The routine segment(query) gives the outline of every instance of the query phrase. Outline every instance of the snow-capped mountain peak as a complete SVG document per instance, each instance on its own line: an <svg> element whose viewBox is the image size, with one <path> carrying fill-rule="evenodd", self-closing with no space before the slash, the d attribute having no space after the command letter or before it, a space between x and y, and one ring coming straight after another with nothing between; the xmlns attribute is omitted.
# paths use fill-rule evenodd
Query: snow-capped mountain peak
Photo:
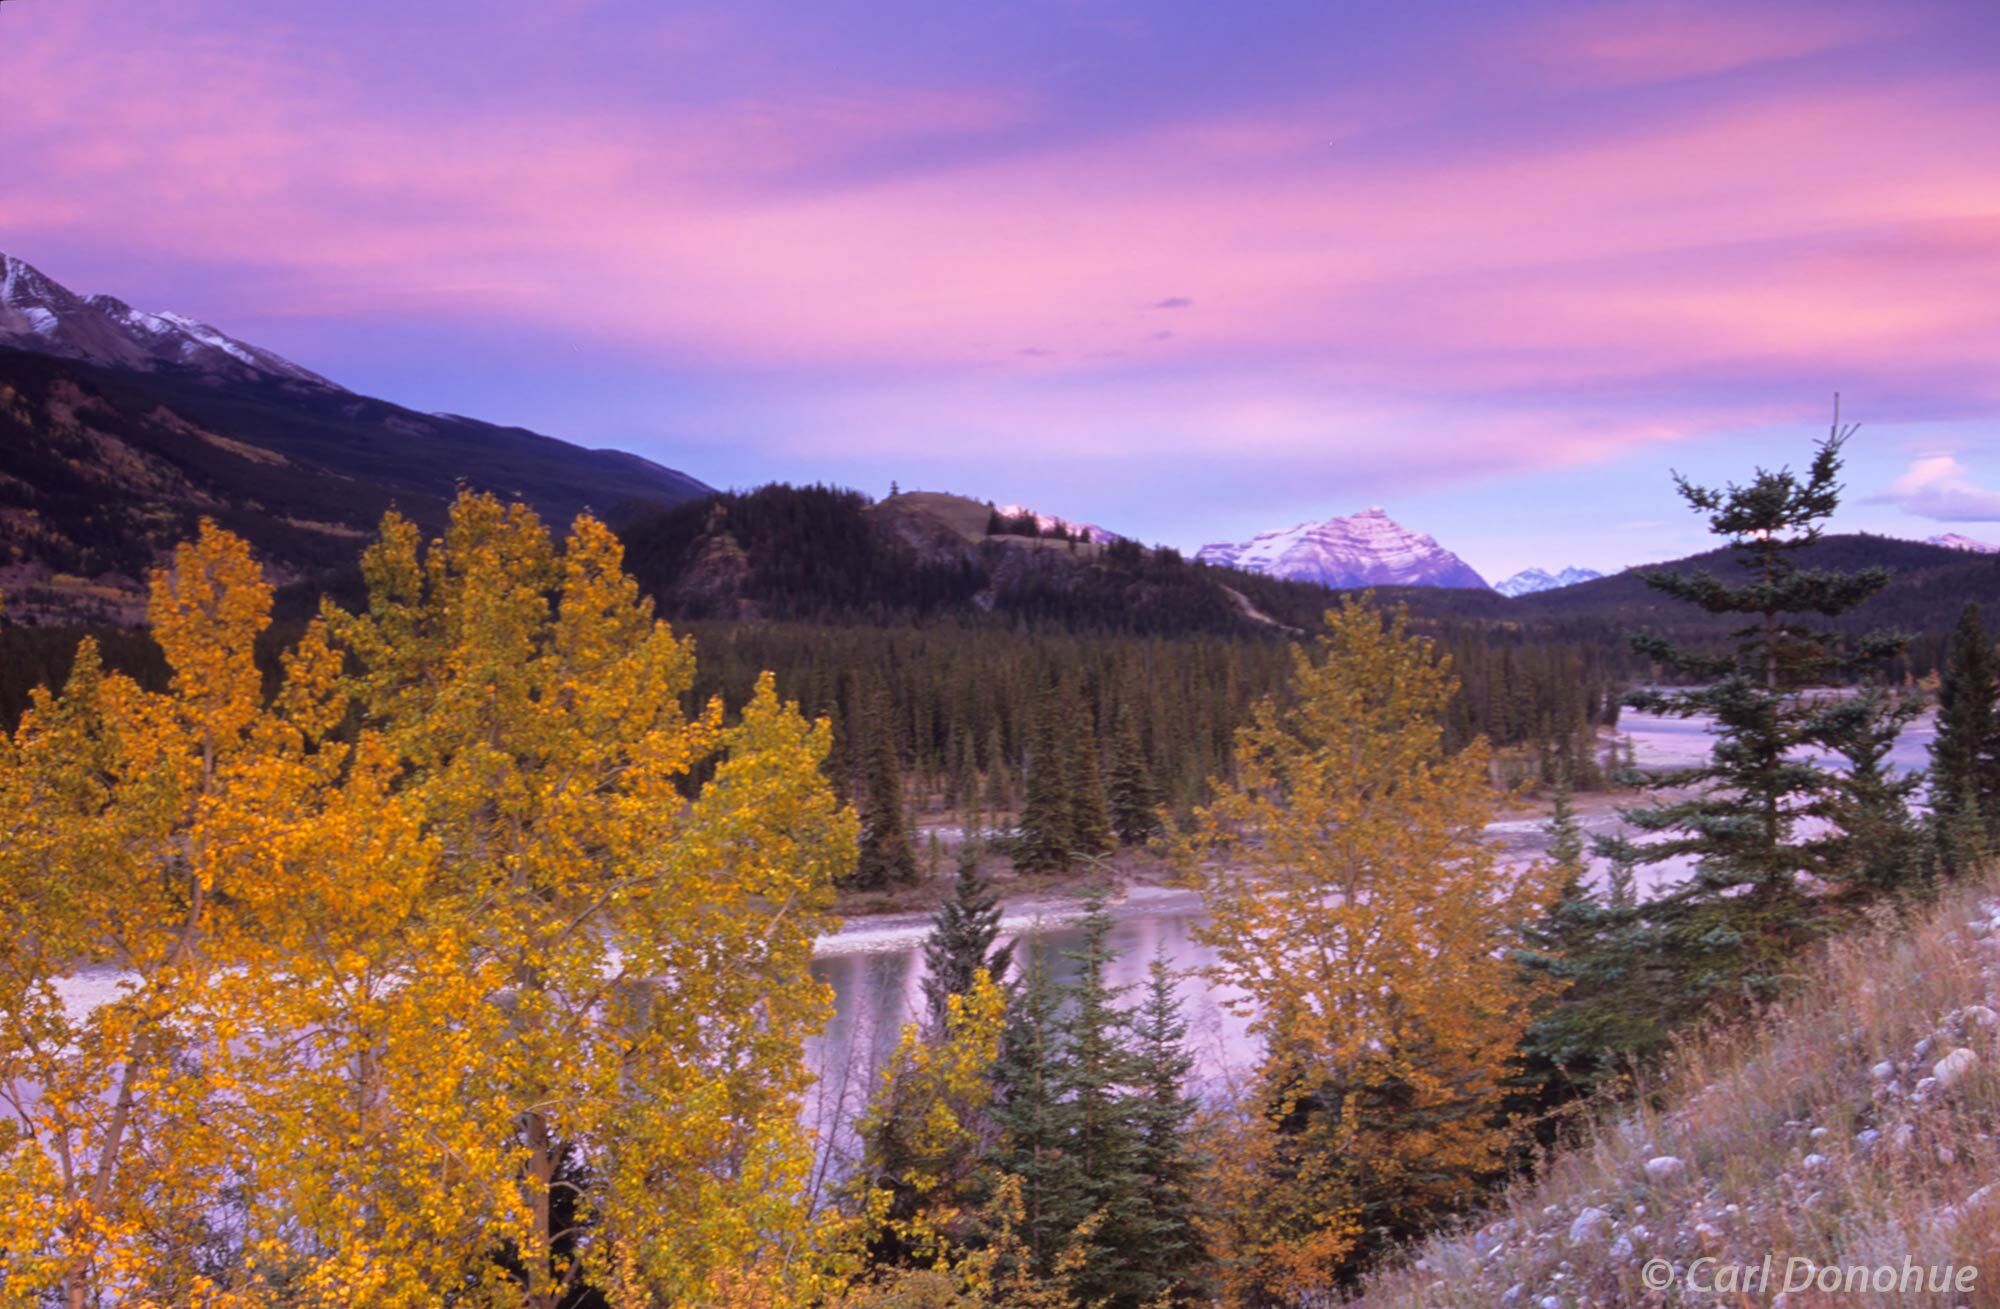
<svg viewBox="0 0 2000 1309"><path fill-rule="evenodd" d="M1981 554L2000 553L2000 544L1989 543L1964 536L1957 533L1946 533L1928 538L1926 543L1942 547Z"/></svg>
<svg viewBox="0 0 2000 1309"><path fill-rule="evenodd" d="M209 376L236 378L274 378L337 390L336 384L270 351L240 341L207 324L176 313L141 311L108 294L80 297L21 259L0 253L0 345L99 364L150 371L169 366L188 368Z"/></svg>
<svg viewBox="0 0 2000 1309"><path fill-rule="evenodd" d="M995 510L1004 518L1017 519L1023 516L1032 516L1043 533L1051 533L1059 529L1068 532L1082 530L1089 541L1103 545L1122 538L1117 534L1094 524L1067 520L1040 512L1019 504L998 505Z"/></svg>
<svg viewBox="0 0 2000 1309"><path fill-rule="evenodd" d="M1571 566L1553 574L1543 569L1533 568L1523 570L1496 584L1493 589L1506 596L1515 597L1561 588L1600 578L1604 575L1596 570Z"/></svg>
<svg viewBox="0 0 2000 1309"><path fill-rule="evenodd" d="M1242 544L1218 543L1203 546L1196 556L1202 561L1337 588L1383 585L1411 585L1487 589L1488 584L1466 563L1427 535L1401 527L1377 505L1359 513L1263 533Z"/></svg>

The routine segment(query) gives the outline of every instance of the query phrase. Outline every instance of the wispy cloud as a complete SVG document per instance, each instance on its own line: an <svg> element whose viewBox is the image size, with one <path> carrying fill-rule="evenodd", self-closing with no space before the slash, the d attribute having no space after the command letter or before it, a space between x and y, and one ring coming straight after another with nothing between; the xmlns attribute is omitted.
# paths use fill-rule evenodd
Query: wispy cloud
<svg viewBox="0 0 2000 1309"><path fill-rule="evenodd" d="M1943 522L1979 522L2000 521L2000 492L1976 486L1964 465L1953 454L1923 454L1913 460L1906 471L1894 481L1887 492L1870 498L1871 503L1892 504L1912 515Z"/></svg>
<svg viewBox="0 0 2000 1309"><path fill-rule="evenodd" d="M966 450L1006 432L1045 431L1052 449L1118 459L1168 446L1221 461L1267 447L1322 478L1376 458L1385 432L1403 435L1392 460L1411 481L1574 465L1659 443L1808 415L1834 387L1873 399L1869 421L1999 411L2000 95L1979 60L1976 6L1777 5L1753 15L1718 2L1464 9L1438 24L1391 24L1328 43L1204 25L1205 5L1149 9L1145 29L1073 37L1079 65L1050 72L1040 31L911 51L931 25L808 22L754 2L661 29L636 6L580 3L552 27L531 4L482 6L476 27L422 14L397 18L398 50L383 51L381 0L286 13L241 0L191 7L76 1L4 8L10 118L0 209L7 246L60 276L225 323L248 310L315 321L362 352L387 318L429 331L440 375L497 335L757 382L767 450L832 430L806 399L896 394L894 426L841 432L842 451L940 449L925 397L967 405ZM1244 43L1229 94L1190 92L1184 69L1216 39ZM1910 503L1987 506L1978 487L1937 483ZM176 304L146 290L172 268L200 298ZM1056 22L995 10L964 22ZM1367 66L1332 76L1349 45ZM77 273L43 248L89 256Z"/></svg>

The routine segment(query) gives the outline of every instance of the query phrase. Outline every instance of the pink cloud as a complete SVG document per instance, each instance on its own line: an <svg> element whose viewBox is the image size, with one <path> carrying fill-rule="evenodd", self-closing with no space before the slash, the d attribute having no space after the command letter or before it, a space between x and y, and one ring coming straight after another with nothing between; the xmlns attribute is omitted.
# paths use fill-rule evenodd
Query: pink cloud
<svg viewBox="0 0 2000 1309"><path fill-rule="evenodd" d="M1565 87L1628 85L1726 73L1879 42L1913 27L1909 19L1881 12L1837 12L1829 6L1772 5L1703 11L1691 5L1660 0L1628 0L1622 3L1599 4L1546 19L1531 19L1494 43L1511 61L1527 63Z"/></svg>
<svg viewBox="0 0 2000 1309"><path fill-rule="evenodd" d="M37 239L95 240L171 259L262 270L233 288L239 307L315 316L533 323L555 338L654 350L710 367L926 377L937 396L1016 386L1005 403L1076 439L1118 428L1121 403L1151 422L1282 450L1440 423L1438 442L1466 441L1472 399L1517 409L1480 427L1549 462L1581 459L1688 431L1608 407L1560 413L1508 395L1589 395L1775 362L1839 380L1937 376L1966 404L2000 400L1976 367L2000 342L2000 107L1987 84L1888 72L1863 82L1778 80L1620 120L1398 150L1376 145L1447 105L1435 79L1132 126L1113 136L1062 136L904 163L926 144L984 145L1044 123L1036 96L1014 85L811 88L637 107L382 102L341 57L284 37L124 39L112 8L85 0L28 32L9 61L11 179L0 179L0 224L31 260ZM1672 80L1801 59L1893 30L1873 20L1814 23L1646 6L1590 12L1522 37L1469 33L1500 60L1533 48L1564 90ZM1769 416L1771 405L1688 395L1685 422L1730 425ZM654 34L677 59L710 58L719 30L699 23ZM1163 341L1151 306L1170 293L1193 300ZM1082 381L1137 376L1117 400L1088 399Z"/></svg>

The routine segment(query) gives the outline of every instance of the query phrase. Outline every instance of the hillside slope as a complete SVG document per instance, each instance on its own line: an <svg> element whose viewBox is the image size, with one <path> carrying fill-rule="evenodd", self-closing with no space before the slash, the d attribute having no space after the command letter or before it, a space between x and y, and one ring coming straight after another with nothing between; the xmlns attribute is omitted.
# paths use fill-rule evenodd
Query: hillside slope
<svg viewBox="0 0 2000 1309"><path fill-rule="evenodd" d="M704 494L709 489L688 476L621 452L587 450L547 436L458 417L423 414L335 388L271 375L230 379L165 365L141 372L0 347L0 582L11 616L47 622L120 622L136 620L141 582L162 551L191 535L200 517L210 516L249 539L281 581L351 566L359 548L391 505L433 527L460 484L523 499L560 523L587 506L605 512L636 502L658 509Z"/></svg>
<svg viewBox="0 0 2000 1309"><path fill-rule="evenodd" d="M1691 1047L1663 1079L1652 1101L1601 1121L1586 1144L1554 1159L1541 1180L1516 1187L1488 1214L1414 1249L1405 1263L1375 1275L1351 1304L1376 1309L1518 1306L1542 1309L1695 1303L1883 1306L2000 1304L2000 936L2000 885L1956 889L1915 921L1838 941L1798 997L1751 1029ZM1918 1268L1976 1268L1972 1291L1938 1295L1845 1288L1849 1268L1905 1270L1905 1259ZM1773 1255L1768 1282L1739 1296L1686 1294L1721 1284L1731 1265L1759 1267ZM1795 1279L1813 1275L1794 1259L1840 1270L1841 1291L1798 1290Z"/></svg>
<svg viewBox="0 0 2000 1309"><path fill-rule="evenodd" d="M771 485L752 492L721 495L626 525L627 565L670 616L688 619L739 619L842 623L956 621L1081 632L1104 631L1161 635L1267 633L1314 625L1333 599L1325 589L1191 563L1169 549L1148 550L1131 541L1094 542L985 533L992 506L968 497L916 491L873 503L852 490Z"/></svg>

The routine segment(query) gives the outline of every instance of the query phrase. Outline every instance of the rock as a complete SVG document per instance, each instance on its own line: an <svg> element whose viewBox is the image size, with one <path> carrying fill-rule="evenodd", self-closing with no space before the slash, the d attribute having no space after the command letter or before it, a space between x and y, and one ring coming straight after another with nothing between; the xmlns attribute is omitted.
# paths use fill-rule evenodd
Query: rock
<svg viewBox="0 0 2000 1309"><path fill-rule="evenodd" d="M1614 1240L1608 1252L1610 1258L1619 1263L1627 1263L1631 1261L1635 1253L1634 1245L1629 1235L1621 1233Z"/></svg>
<svg viewBox="0 0 2000 1309"><path fill-rule="evenodd" d="M1959 1047L1947 1054L1934 1065L1933 1072L1939 1086L1947 1089L1976 1070L1980 1062L1978 1055L1969 1048Z"/></svg>
<svg viewBox="0 0 2000 1309"><path fill-rule="evenodd" d="M1964 1018L1973 1025L1983 1028L1990 1028L2000 1024L2000 1013L1985 1005L1973 1005L1964 1009Z"/></svg>
<svg viewBox="0 0 2000 1309"><path fill-rule="evenodd" d="M1609 1216L1603 1209L1593 1206L1582 1210L1572 1222L1567 1236L1571 1245L1600 1240L1609 1234L1611 1223Z"/></svg>
<svg viewBox="0 0 2000 1309"><path fill-rule="evenodd" d="M1890 1146L1893 1152L1900 1154L1908 1151L1913 1146L1915 1135L1915 1127L1911 1124L1905 1123L1898 1126L1890 1136Z"/></svg>
<svg viewBox="0 0 2000 1309"><path fill-rule="evenodd" d="M1870 1128L1857 1133L1854 1139L1858 1148L1864 1152L1871 1150L1880 1140L1882 1135L1878 1130Z"/></svg>
<svg viewBox="0 0 2000 1309"><path fill-rule="evenodd" d="M1521 1302L1526 1293L1525 1284L1517 1283L1508 1288L1502 1295L1500 1303L1504 1309L1510 1309Z"/></svg>
<svg viewBox="0 0 2000 1309"><path fill-rule="evenodd" d="M1896 1068L1892 1061L1884 1060L1873 1065L1871 1069L1871 1075L1876 1082L1886 1082L1892 1080L1896 1074Z"/></svg>
<svg viewBox="0 0 2000 1309"><path fill-rule="evenodd" d="M1657 1185L1665 1185L1679 1180L1686 1175L1687 1167L1685 1161L1675 1156L1663 1155L1647 1160L1644 1169L1649 1181Z"/></svg>
<svg viewBox="0 0 2000 1309"><path fill-rule="evenodd" d="M1816 1153L1806 1155L1801 1165L1808 1171L1816 1171L1824 1167L1828 1161L1826 1156Z"/></svg>

